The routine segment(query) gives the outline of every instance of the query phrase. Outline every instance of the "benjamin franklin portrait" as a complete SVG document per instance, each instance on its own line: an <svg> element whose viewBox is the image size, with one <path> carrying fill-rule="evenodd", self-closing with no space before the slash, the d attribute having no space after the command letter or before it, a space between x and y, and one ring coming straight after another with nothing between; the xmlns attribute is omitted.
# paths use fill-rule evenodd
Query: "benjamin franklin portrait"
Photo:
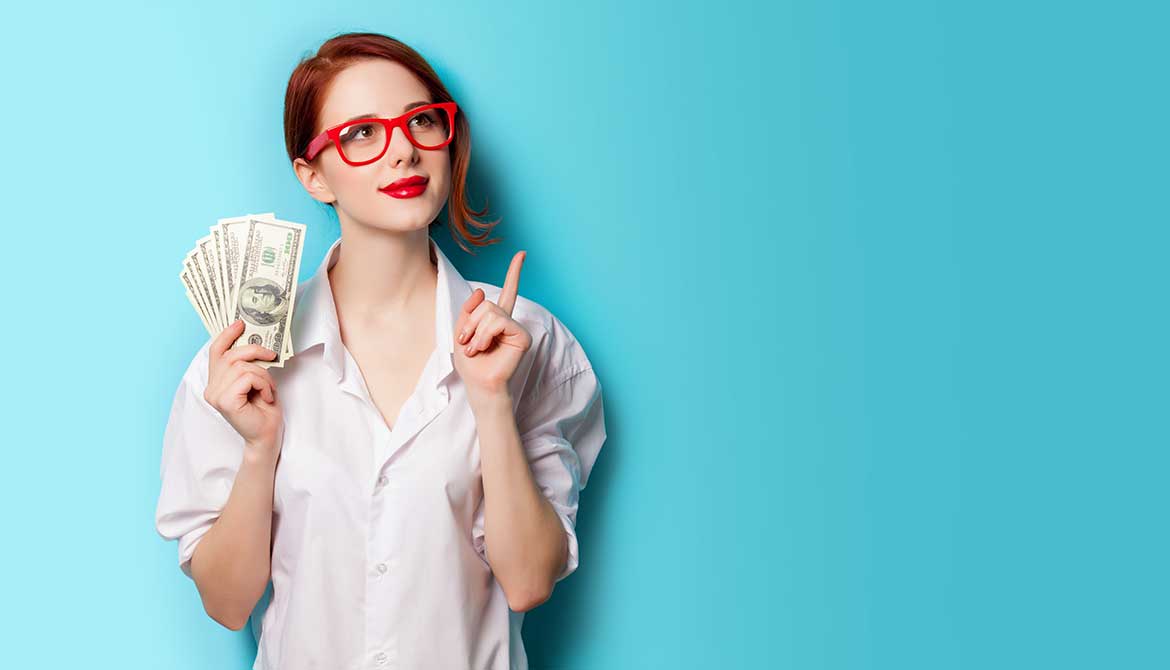
<svg viewBox="0 0 1170 670"><path fill-rule="evenodd" d="M240 311L240 316L247 322L257 326L268 326L280 322L284 317L287 311L288 303L281 286L271 279L264 277L254 277L244 283L239 290L238 306Z"/></svg>

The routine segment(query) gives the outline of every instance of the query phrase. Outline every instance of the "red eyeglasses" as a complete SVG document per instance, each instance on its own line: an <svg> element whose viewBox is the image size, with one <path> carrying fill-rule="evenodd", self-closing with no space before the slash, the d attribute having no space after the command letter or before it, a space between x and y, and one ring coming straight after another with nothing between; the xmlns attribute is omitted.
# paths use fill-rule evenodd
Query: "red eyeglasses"
<svg viewBox="0 0 1170 670"><path fill-rule="evenodd" d="M304 160L310 161L332 142L336 146L343 161L352 166L365 165L378 160L385 154L395 127L399 127L414 146L426 150L440 149L450 143L454 134L454 118L458 108L455 102L442 102L417 107L400 116L390 119L373 117L351 120L330 128L314 138L303 155Z"/></svg>

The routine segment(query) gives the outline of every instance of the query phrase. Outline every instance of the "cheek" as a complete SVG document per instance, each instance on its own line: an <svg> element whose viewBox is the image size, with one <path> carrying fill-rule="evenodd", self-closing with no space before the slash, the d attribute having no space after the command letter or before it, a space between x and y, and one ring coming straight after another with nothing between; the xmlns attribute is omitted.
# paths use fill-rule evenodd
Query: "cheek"
<svg viewBox="0 0 1170 670"><path fill-rule="evenodd" d="M377 189L375 184L377 163L355 167L344 163L338 154L335 147L329 151L326 163L322 164L323 174L330 189L340 199L344 201L347 195L358 193L365 189Z"/></svg>
<svg viewBox="0 0 1170 670"><path fill-rule="evenodd" d="M432 198L438 202L443 203L448 199L450 191L450 180L445 176L441 181L441 183L432 184L434 190L431 194Z"/></svg>
<svg viewBox="0 0 1170 670"><path fill-rule="evenodd" d="M451 164L448 154L435 152L424 156L422 162L426 172L430 177L428 191L434 190L433 195L446 197L450 190L451 176Z"/></svg>
<svg viewBox="0 0 1170 670"><path fill-rule="evenodd" d="M370 166L362 166L358 167L344 166L346 169L334 175L335 191L346 194L369 197L380 195L376 190L378 186L376 171L371 169L375 163Z"/></svg>

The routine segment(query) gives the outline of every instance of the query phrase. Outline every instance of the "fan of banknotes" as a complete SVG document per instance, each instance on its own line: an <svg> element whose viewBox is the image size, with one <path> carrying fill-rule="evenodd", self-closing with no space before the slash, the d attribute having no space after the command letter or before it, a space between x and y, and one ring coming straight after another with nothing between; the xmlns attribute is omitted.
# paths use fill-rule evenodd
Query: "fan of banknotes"
<svg viewBox="0 0 1170 670"><path fill-rule="evenodd" d="M233 344L234 348L256 343L278 353L275 361L257 360L250 361L263 367L282 367L293 355L291 327L306 226L302 224L276 219L273 212L220 219L185 257L180 277L189 300L213 338L237 319L243 319L245 329Z"/></svg>

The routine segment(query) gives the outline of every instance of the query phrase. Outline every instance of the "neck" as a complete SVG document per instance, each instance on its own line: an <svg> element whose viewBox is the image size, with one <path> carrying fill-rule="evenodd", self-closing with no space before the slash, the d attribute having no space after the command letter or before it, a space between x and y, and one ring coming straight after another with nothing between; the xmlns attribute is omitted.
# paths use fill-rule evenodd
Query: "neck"
<svg viewBox="0 0 1170 670"><path fill-rule="evenodd" d="M328 273L337 309L362 319L379 321L409 312L416 306L433 303L437 282L437 267L431 261L430 243L427 228L404 232L382 230L341 220L342 241L337 261Z"/></svg>

